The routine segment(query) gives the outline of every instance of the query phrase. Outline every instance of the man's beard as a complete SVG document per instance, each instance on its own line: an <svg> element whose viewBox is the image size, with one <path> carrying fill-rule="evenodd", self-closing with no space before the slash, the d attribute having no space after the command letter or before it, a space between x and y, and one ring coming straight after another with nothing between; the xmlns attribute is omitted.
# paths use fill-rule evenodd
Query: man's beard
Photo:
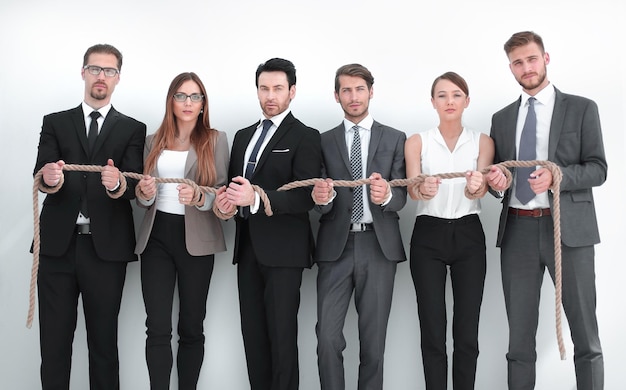
<svg viewBox="0 0 626 390"><path fill-rule="evenodd" d="M540 86L545 80L547 76L547 72L544 71L543 73L537 73L538 79L536 82L528 81L523 81L522 79L518 80L518 82L524 89L528 90L532 90Z"/></svg>

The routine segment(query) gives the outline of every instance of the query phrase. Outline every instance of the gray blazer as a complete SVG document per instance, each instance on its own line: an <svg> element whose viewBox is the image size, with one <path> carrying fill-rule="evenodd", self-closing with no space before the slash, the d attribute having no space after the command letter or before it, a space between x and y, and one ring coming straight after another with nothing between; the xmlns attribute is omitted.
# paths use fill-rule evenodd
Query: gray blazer
<svg viewBox="0 0 626 390"><path fill-rule="evenodd" d="M314 261L336 261L341 255L347 242L350 226L353 194L353 189L345 187L335 187L336 197L330 204L323 206L315 206L315 210L322 213L314 257ZM372 127L367 159L366 176L378 171L385 180L404 179L406 175L404 156L405 133L374 121ZM400 233L398 211L402 209L406 202L406 187L392 187L392 200L384 207L370 203L370 208L373 218L374 230L380 246L387 260L399 262L407 259ZM345 139L345 129L343 121L338 127L321 134L323 165L322 175L337 180L352 180L348 151ZM370 199L369 186L366 186L366 198Z"/></svg>
<svg viewBox="0 0 626 390"><path fill-rule="evenodd" d="M215 216L211 207L203 211L194 206L185 206L185 237L187 251L193 256L202 256L224 251L226 247L220 219ZM229 152L227 136L220 130L215 148L215 159L217 178L215 187L219 187L225 184L227 180L227 172L229 161ZM156 212L155 203L148 207L139 230L135 253L140 254L145 250L152 228ZM197 172L197 155L193 146L189 149L185 169L185 178L195 180ZM154 134L150 134L146 139L144 154L144 159L151 151ZM211 193L204 202L212 202L216 198ZM156 167L150 176L160 177ZM137 201L138 206L145 207L141 203Z"/></svg>
<svg viewBox="0 0 626 390"><path fill-rule="evenodd" d="M601 185L607 178L607 164L603 145L600 122L597 105L593 101L583 97L565 94L555 88L556 93L554 110L550 126L548 160L554 162L561 168L563 176L560 188L561 240L564 245L571 247L589 246L600 242L593 196L592 187ZM491 136L495 143L495 154L494 163L516 159L515 135L518 112L521 102L521 98L494 114L492 118ZM497 244L500 248L506 225L511 189L505 192L502 203L503 207L500 218ZM550 191L549 197L552 206L553 196Z"/></svg>

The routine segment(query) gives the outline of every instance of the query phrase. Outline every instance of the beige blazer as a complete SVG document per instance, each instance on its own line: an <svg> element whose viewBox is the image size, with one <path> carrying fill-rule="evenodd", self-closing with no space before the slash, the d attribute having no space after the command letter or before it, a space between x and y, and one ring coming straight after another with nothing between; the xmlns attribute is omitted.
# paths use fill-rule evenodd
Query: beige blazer
<svg viewBox="0 0 626 390"><path fill-rule="evenodd" d="M208 210L200 210L194 206L185 206L185 236L187 251L194 256L202 256L225 251L226 247L220 219L216 217L212 210L212 203L215 198L213 194L205 194L206 198L205 202L210 202L203 209L208 205ZM215 159L217 178L215 188L219 187L227 183L227 172L229 161L229 151L226 133L220 130L215 148ZM156 213L156 199L152 205L148 206L138 233L135 253L140 255L145 249L150 236ZM185 178L195 180L197 172L197 154L193 146L189 150L185 167ZM154 134L147 136L144 151L144 160L151 150ZM150 174L154 177L160 177L156 168ZM146 207L137 200L137 204L141 207Z"/></svg>

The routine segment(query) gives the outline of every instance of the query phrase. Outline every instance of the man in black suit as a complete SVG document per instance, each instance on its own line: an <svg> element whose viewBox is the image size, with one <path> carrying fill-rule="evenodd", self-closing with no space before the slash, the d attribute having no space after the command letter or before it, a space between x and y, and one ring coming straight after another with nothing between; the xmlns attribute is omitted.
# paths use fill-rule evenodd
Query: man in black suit
<svg viewBox="0 0 626 390"><path fill-rule="evenodd" d="M279 192L275 190L288 182L319 177L321 166L320 132L303 124L292 115L288 106L296 93L296 75L294 66L289 60L274 58L260 65L256 72L257 93L262 111L261 119L251 126L237 132L233 141L229 171L230 183L226 191L217 196L217 204L221 212L234 212L237 207L234 263L238 265L237 270L242 331L251 390L296 390L299 383L297 338L297 316L300 300L300 288L303 269L311 267L314 242L307 212L314 206L310 189L302 188ZM251 183L260 186L267 194L271 204L273 216L266 215L257 194L252 190Z"/></svg>
<svg viewBox="0 0 626 390"><path fill-rule="evenodd" d="M391 306L397 263L407 260L400 233L398 213L406 203L406 187L391 188L386 180L406 178L404 155L405 133L375 121L369 113L369 103L373 95L374 78L368 69L358 64L347 64L337 70L335 80L335 98L344 111L344 119L340 125L322 134L323 177L328 177L327 181L315 183L312 195L317 205L314 209L321 213L315 258L319 270L317 280L317 324L319 377L322 389L346 389L342 353L346 346L343 329L349 303L353 293L359 318L360 360L357 389L382 389L385 344L387 327ZM333 188L332 180L357 180L366 177L370 178L370 185L359 188Z"/></svg>
<svg viewBox="0 0 626 390"><path fill-rule="evenodd" d="M143 172L143 152L146 125L115 111L110 102L111 96L120 79L122 55L114 46L99 43L85 52L81 74L85 84L84 100L77 108L44 116L34 173L43 168L39 188L47 194L40 217L40 260L38 276L38 288L41 358L41 379L43 389L69 389L73 337L77 319L78 298L82 295L89 353L90 389L119 389L119 364L117 346L117 325L127 262L137 260L134 254L135 238L132 211L129 200L134 198L135 181L128 179L125 191L120 179L120 171ZM62 168L65 163L105 166L102 173L69 172L64 175Z"/></svg>

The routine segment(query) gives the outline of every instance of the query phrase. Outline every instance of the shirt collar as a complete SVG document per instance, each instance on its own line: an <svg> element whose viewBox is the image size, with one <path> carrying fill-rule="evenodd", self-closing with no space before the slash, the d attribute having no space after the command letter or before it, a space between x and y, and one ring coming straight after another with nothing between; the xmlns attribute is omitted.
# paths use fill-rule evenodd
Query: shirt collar
<svg viewBox="0 0 626 390"><path fill-rule="evenodd" d="M536 101L544 105L548 105L548 103L554 99L555 89L553 85L550 82L547 86L537 93L534 97ZM532 96L524 91L522 91L522 97L521 106L523 107L527 106L528 99Z"/></svg>
<svg viewBox="0 0 626 390"><path fill-rule="evenodd" d="M112 107L111 103L108 104L98 109L93 108L83 101L82 104L82 108L85 119L85 120L88 118L92 111L97 111L101 114L102 118L105 118Z"/></svg>
<svg viewBox="0 0 626 390"><path fill-rule="evenodd" d="M356 124L345 118L344 119L343 123L344 123L345 130L346 132L350 132L353 127L357 126L362 129L370 131L373 125L373 118L369 114L364 118L357 124Z"/></svg>
<svg viewBox="0 0 626 390"><path fill-rule="evenodd" d="M273 125L277 128L278 128L287 115L291 112L289 108L287 109L281 113L275 116L270 118L266 118L263 114L259 122L259 126L262 127L262 124L264 120L268 119L272 121Z"/></svg>

